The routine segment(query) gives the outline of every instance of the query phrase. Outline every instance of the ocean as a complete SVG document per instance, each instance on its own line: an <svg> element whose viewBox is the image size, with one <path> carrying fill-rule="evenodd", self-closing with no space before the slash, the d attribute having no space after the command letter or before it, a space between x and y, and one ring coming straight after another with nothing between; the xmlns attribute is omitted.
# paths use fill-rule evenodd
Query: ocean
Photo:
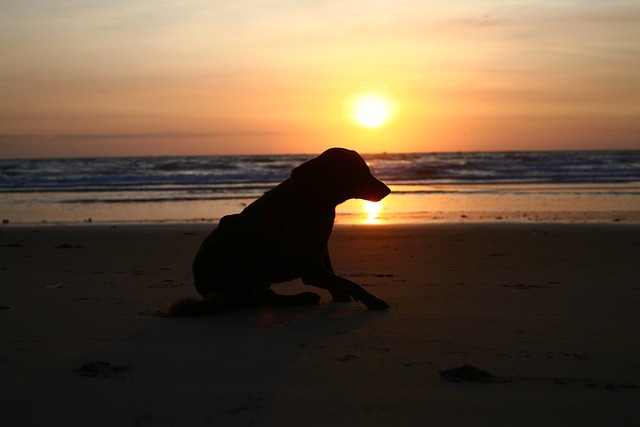
<svg viewBox="0 0 640 427"><path fill-rule="evenodd" d="M640 213L640 150L625 151L553 151L377 154L363 155L375 175L391 187L393 193L378 204L350 201L338 207L337 223L384 223L491 220L574 220L636 221ZM160 223L215 222L222 216L240 211L243 207L289 176L292 168L313 157L309 155L225 156L33 159L0 159L0 216L5 224L16 225L100 223Z"/></svg>

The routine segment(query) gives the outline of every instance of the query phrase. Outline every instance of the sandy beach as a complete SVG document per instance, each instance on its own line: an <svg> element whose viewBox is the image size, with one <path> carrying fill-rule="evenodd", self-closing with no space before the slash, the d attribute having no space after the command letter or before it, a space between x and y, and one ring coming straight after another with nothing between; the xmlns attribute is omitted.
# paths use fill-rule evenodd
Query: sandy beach
<svg viewBox="0 0 640 427"><path fill-rule="evenodd" d="M470 223L381 226L337 226L330 241L336 272L360 283L391 304L388 312L369 312L360 303L331 303L326 292L318 306L282 309L237 310L203 318L169 318L159 315L168 303L186 296L195 296L190 269L192 257L212 225L142 225L50 227L4 227L0 233L0 368L2 381L0 404L3 425L117 426L280 426L284 425L519 426L637 426L640 419L640 224L563 224ZM444 371L467 365L467 373L486 372L482 377L440 375ZM274 287L284 293L305 289L295 282Z"/></svg>

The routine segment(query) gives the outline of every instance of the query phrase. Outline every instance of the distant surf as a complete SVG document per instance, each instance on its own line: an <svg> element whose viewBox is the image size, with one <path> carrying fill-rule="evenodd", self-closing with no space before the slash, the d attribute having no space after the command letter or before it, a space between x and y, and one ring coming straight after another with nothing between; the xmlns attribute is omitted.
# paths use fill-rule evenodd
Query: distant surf
<svg viewBox="0 0 640 427"><path fill-rule="evenodd" d="M37 223L49 219L59 222L79 222L91 217L99 221L179 221L199 219L215 220L228 211L235 211L289 176L291 169L309 159L312 155L228 156L32 159L0 160L0 199L2 203L2 216L14 223ZM551 188L558 192L568 191L572 194L619 196L620 209L628 211L635 201L640 211L640 150L623 151L550 151L374 154L364 155L374 174L392 187L395 196L404 196L404 203L386 212L411 215L455 209L451 206L436 208L427 200L415 201L426 196L498 195L507 192L525 194L529 197L542 194L548 196ZM454 208L464 211L469 207L463 204ZM343 214L351 214L348 208Z"/></svg>

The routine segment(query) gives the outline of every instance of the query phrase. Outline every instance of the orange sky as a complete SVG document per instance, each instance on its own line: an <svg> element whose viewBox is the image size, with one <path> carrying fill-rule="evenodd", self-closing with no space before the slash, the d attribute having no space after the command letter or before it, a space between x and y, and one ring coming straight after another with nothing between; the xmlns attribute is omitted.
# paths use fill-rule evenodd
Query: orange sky
<svg viewBox="0 0 640 427"><path fill-rule="evenodd" d="M0 157L297 153L316 153L330 146L344 146L365 152L640 148L640 3L634 1L484 1L300 0L217 2L202 0L163 1L139 0L25 0L18 2L0 1ZM360 93L378 93L396 106L387 125L369 130L354 123L348 110L349 101Z"/></svg>

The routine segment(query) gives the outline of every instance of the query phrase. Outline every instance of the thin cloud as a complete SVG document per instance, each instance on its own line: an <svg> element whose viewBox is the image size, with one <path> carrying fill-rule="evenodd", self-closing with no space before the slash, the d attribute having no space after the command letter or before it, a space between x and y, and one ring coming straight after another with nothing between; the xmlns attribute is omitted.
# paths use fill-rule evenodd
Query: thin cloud
<svg viewBox="0 0 640 427"><path fill-rule="evenodd" d="M289 133L281 132L229 132L195 133L164 132L162 133L115 133L93 134L70 134L48 135L24 134L0 134L0 142L19 142L42 141L46 140L51 141L67 141L90 140L132 140L183 139L210 138L242 137L247 136L253 137L286 135Z"/></svg>

